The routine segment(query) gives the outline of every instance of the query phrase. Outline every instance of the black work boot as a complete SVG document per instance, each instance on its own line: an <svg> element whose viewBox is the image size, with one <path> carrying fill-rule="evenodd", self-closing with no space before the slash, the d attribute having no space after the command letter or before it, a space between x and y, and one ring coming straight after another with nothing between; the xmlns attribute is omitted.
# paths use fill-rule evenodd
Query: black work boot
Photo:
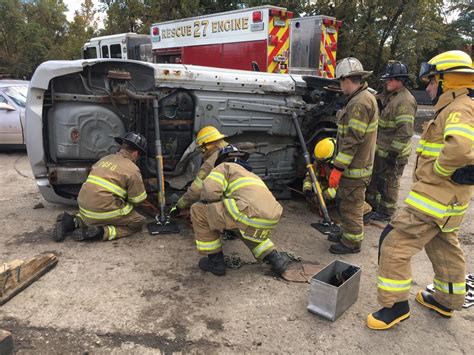
<svg viewBox="0 0 474 355"><path fill-rule="evenodd" d="M383 308L376 312L369 314L367 318L367 326L371 329L380 330L384 330L388 329L392 327L398 323L410 317L410 310L408 301L396 302L391 308Z"/></svg>
<svg viewBox="0 0 474 355"><path fill-rule="evenodd" d="M329 249L330 252L334 254L344 254L359 253L361 249L362 248L358 247L355 246L351 248L346 246L340 242L339 243L331 245Z"/></svg>
<svg viewBox="0 0 474 355"><path fill-rule="evenodd" d="M200 258L198 265L200 269L210 272L217 276L224 276L226 273L224 258L223 252L222 251L215 254L210 254L206 257Z"/></svg>
<svg viewBox="0 0 474 355"><path fill-rule="evenodd" d="M76 241L81 241L98 239L102 239L104 234L104 228L101 226L92 226L88 227L85 227L76 229L73 231L72 238Z"/></svg>
<svg viewBox="0 0 474 355"><path fill-rule="evenodd" d="M67 235L75 230L76 226L74 217L66 212L61 213L63 214L58 215L56 224L51 237L53 241L59 242L63 241Z"/></svg>
<svg viewBox="0 0 474 355"><path fill-rule="evenodd" d="M334 231L329 234L327 240L331 242L338 243L340 243L342 235L342 230L337 230L339 231Z"/></svg>
<svg viewBox="0 0 474 355"><path fill-rule="evenodd" d="M377 221L388 222L391 220L392 216L383 212L378 211L376 212L375 212L370 215L370 219Z"/></svg>
<svg viewBox="0 0 474 355"><path fill-rule="evenodd" d="M442 305L437 301L432 293L425 291L419 291L417 295L416 296L416 300L422 305L430 309L435 311L442 316L446 318L450 318L453 314L453 310L450 309Z"/></svg>
<svg viewBox="0 0 474 355"><path fill-rule="evenodd" d="M279 253L275 250L274 250L262 260L271 264L272 271L279 276L286 270L288 266L290 261L288 257Z"/></svg>

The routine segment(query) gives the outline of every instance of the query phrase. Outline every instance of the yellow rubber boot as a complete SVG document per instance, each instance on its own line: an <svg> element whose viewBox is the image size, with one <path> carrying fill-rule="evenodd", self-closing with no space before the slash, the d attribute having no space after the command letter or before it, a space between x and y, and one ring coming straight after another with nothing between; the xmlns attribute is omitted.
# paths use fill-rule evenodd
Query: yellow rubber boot
<svg viewBox="0 0 474 355"><path fill-rule="evenodd" d="M391 308L383 308L376 312L369 314L367 318L367 325L370 329L379 330L385 330L391 328L398 323L410 317L410 311L408 301L403 301L394 304Z"/></svg>

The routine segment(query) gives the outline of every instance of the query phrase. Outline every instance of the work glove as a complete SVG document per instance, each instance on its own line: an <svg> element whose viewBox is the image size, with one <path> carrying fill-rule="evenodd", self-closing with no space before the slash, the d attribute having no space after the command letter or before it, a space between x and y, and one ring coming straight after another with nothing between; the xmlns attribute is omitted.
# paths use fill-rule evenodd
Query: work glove
<svg viewBox="0 0 474 355"><path fill-rule="evenodd" d="M388 165L394 166L398 163L397 162L398 153L394 151L388 151L388 154L386 158L386 161Z"/></svg>
<svg viewBox="0 0 474 355"><path fill-rule="evenodd" d="M170 217L175 217L180 213L181 209L176 205L175 205L170 209L169 214Z"/></svg>
<svg viewBox="0 0 474 355"><path fill-rule="evenodd" d="M329 178L329 187L332 188L336 188L339 186L340 180L342 176L342 171L337 169L338 168L334 168L331 172Z"/></svg>

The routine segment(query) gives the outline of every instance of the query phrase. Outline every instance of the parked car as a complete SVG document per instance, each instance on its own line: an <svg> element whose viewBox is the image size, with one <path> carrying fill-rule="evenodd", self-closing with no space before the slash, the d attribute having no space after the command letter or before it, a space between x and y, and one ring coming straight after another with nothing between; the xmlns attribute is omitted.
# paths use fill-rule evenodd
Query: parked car
<svg viewBox="0 0 474 355"><path fill-rule="evenodd" d="M25 148L25 136L24 132L25 122L25 109L29 82L20 80L0 80L0 149L11 148Z"/></svg>
<svg viewBox="0 0 474 355"><path fill-rule="evenodd" d="M203 126L213 125L226 135L230 142L239 144L251 153L249 161L254 170L279 197L288 194L287 185L304 173L304 166L298 146L296 131L291 119L293 111L300 117L309 147L322 135L334 135L336 131L335 113L339 99L337 90L330 90L326 87L335 83L331 80L310 76L275 74L175 64L155 64L129 60L93 59L73 61L52 61L41 64L32 77L29 89L26 115L27 119L26 133L28 154L34 175L40 190L45 199L52 202L73 203L82 184L86 179L91 165L105 155L115 152L118 148L113 138L131 130L144 134L148 141L148 154L138 162L145 180L155 177L155 140L153 99L158 99L158 111L163 149L165 178L169 188L182 189L191 181L200 163L200 155L195 150L194 137Z"/></svg>

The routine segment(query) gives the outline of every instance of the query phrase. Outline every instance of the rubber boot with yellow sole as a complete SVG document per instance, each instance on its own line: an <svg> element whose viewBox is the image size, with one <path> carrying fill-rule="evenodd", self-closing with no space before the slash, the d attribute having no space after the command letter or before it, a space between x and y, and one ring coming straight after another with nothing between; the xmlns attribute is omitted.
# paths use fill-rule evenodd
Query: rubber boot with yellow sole
<svg viewBox="0 0 474 355"><path fill-rule="evenodd" d="M446 318L450 318L453 314L452 310L442 305L437 301L432 293L425 291L419 291L416 296L416 298L417 302L426 307L432 310L433 310L442 316Z"/></svg>
<svg viewBox="0 0 474 355"><path fill-rule="evenodd" d="M369 314L367 318L367 325L370 329L379 330L385 330L391 328L398 323L410 317L410 312L409 305L408 301L401 301L403 302L398 302L393 305L392 308L383 308L376 312Z"/></svg>

